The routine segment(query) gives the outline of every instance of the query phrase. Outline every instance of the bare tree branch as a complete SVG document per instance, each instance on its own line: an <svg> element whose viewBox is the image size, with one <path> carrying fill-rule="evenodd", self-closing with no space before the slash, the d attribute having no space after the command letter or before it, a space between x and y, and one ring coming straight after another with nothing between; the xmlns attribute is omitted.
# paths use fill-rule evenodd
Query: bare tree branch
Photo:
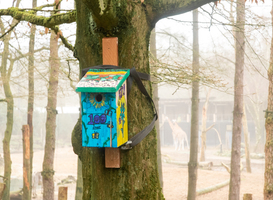
<svg viewBox="0 0 273 200"><path fill-rule="evenodd" d="M0 40L2 38L10 32L18 25L20 21L17 21L15 25L11 27L10 28L9 30L4 33L4 34L0 36Z"/></svg>

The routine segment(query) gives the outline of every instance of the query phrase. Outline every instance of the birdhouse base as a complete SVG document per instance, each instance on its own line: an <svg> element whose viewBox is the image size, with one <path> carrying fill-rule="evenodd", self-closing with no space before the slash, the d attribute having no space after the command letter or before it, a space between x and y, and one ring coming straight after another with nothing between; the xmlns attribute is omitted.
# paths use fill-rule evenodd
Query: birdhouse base
<svg viewBox="0 0 273 200"><path fill-rule="evenodd" d="M105 148L105 168L120 168L120 148Z"/></svg>

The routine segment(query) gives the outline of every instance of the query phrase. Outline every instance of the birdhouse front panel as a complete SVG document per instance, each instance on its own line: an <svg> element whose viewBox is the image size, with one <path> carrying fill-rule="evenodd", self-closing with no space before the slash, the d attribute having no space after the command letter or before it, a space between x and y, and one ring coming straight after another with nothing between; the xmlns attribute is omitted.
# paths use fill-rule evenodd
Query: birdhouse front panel
<svg viewBox="0 0 273 200"><path fill-rule="evenodd" d="M129 75L130 70L122 70L112 69L106 70L90 69L76 86L76 91L81 93L81 103L82 125L82 146L87 147L118 147L128 141L128 132L127 109L127 86L126 80Z"/></svg>
<svg viewBox="0 0 273 200"><path fill-rule="evenodd" d="M117 147L117 132L115 128L116 126L116 110L115 93L89 93L85 92L81 94L82 104L82 145L88 147Z"/></svg>

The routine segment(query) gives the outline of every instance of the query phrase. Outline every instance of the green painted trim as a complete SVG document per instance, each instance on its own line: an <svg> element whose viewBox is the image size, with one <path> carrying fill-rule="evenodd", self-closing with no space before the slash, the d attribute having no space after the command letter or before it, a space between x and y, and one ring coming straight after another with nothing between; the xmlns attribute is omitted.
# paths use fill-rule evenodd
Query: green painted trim
<svg viewBox="0 0 273 200"><path fill-rule="evenodd" d="M76 92L85 92L100 93L111 92L115 92L117 91L116 88L111 87L107 88L103 87L78 87L80 88L76 88Z"/></svg>
<svg viewBox="0 0 273 200"><path fill-rule="evenodd" d="M116 91L120 90L119 89L125 81L129 76L130 75L130 71L128 70L126 74L124 76L119 83L116 88Z"/></svg>

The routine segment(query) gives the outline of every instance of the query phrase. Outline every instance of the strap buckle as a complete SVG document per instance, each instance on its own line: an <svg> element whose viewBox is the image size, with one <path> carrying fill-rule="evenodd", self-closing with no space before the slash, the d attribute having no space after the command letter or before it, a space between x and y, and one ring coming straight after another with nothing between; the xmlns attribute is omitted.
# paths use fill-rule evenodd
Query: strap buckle
<svg viewBox="0 0 273 200"><path fill-rule="evenodd" d="M123 145L121 147L122 150L130 150L133 148L131 147L132 141L128 140L130 141L128 141Z"/></svg>

